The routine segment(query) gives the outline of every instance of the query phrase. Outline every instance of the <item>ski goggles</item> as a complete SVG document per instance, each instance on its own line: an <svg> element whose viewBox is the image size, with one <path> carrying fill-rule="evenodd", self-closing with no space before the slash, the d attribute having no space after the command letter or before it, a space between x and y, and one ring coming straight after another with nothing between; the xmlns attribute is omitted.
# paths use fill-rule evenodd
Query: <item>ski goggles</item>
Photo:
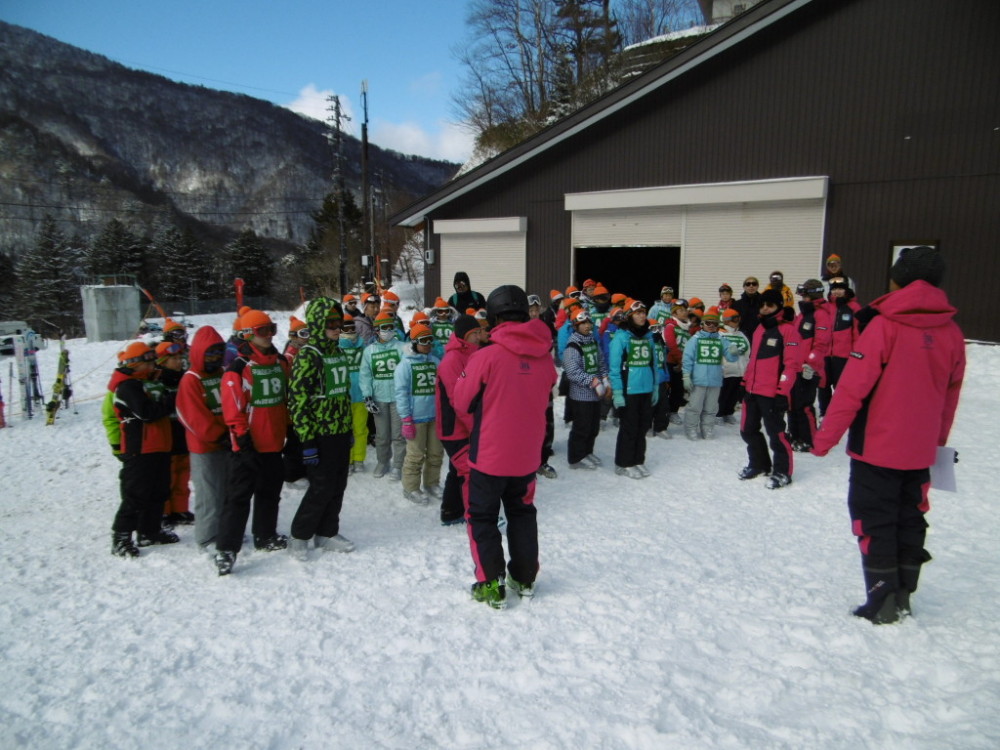
<svg viewBox="0 0 1000 750"><path fill-rule="evenodd" d="M573 317L573 321L574 325L578 325L586 323L593 323L592 319L586 311L582 311Z"/></svg>
<svg viewBox="0 0 1000 750"><path fill-rule="evenodd" d="M343 323L342 319L338 318L332 318L326 320L324 326L326 330L339 330L343 328Z"/></svg>
<svg viewBox="0 0 1000 750"><path fill-rule="evenodd" d="M415 338L415 342L420 345L432 345L434 341L434 337L431 335L426 335Z"/></svg>
<svg viewBox="0 0 1000 750"><path fill-rule="evenodd" d="M308 328L302 328L295 331L290 331L290 336L301 339L306 340L310 339L310 332Z"/></svg>
<svg viewBox="0 0 1000 750"><path fill-rule="evenodd" d="M816 293L821 293L824 291L822 285L815 286L804 284L799 284L796 288L796 294L800 295Z"/></svg>
<svg viewBox="0 0 1000 750"><path fill-rule="evenodd" d="M395 331L396 327L394 323L384 323L376 326L376 330L381 331Z"/></svg>
<svg viewBox="0 0 1000 750"><path fill-rule="evenodd" d="M165 348L161 354L159 354L159 358L164 358L177 355L182 354L186 351L186 346L182 343L172 343L167 347Z"/></svg>
<svg viewBox="0 0 1000 750"><path fill-rule="evenodd" d="M702 328L718 328L721 323L717 320L702 320Z"/></svg>
<svg viewBox="0 0 1000 750"><path fill-rule="evenodd" d="M263 337L276 335L277 331L277 324L272 323L254 327L256 328L248 329L255 335Z"/></svg>
<svg viewBox="0 0 1000 750"><path fill-rule="evenodd" d="M640 301L636 300L628 307L628 312L632 313L641 311L645 312L647 308L646 308L645 304Z"/></svg>
<svg viewBox="0 0 1000 750"><path fill-rule="evenodd" d="M125 366L130 366L144 362L154 362L156 359L156 354L154 350L149 350L141 355L127 359L122 362Z"/></svg>
<svg viewBox="0 0 1000 750"><path fill-rule="evenodd" d="M529 307L533 305L541 306L541 300L539 296L532 294L533 295L528 295L527 299Z"/></svg>
<svg viewBox="0 0 1000 750"><path fill-rule="evenodd" d="M185 341L187 337L187 334L185 330L181 328L176 328L166 333L164 337L165 340L178 341Z"/></svg>

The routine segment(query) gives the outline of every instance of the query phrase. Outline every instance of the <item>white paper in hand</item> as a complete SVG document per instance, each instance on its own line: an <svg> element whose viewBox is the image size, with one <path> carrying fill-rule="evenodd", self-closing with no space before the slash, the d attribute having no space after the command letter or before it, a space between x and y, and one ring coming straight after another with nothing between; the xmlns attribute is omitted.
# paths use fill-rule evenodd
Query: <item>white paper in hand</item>
<svg viewBox="0 0 1000 750"><path fill-rule="evenodd" d="M955 469L955 449L944 446L937 448L936 463L930 467L931 488L951 492L957 492Z"/></svg>

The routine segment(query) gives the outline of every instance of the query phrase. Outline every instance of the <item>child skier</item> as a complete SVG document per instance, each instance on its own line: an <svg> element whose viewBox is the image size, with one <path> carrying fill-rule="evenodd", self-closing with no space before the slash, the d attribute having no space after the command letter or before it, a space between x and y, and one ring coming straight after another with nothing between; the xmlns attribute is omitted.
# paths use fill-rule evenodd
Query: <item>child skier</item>
<svg viewBox="0 0 1000 750"><path fill-rule="evenodd" d="M351 473L363 473L365 469L365 461L367 453L369 428L368 427L368 415L360 385L360 369L365 346L357 333L354 315L345 312L342 330L339 341L339 348L347 357L351 383L350 395L354 441L351 450Z"/></svg>
<svg viewBox="0 0 1000 750"><path fill-rule="evenodd" d="M741 397L741 384L749 359L750 341L740 328L740 313L734 308L729 308L722 313L722 325L719 333L728 344L736 344L738 355L737 361L724 360L723 365L723 382L719 396L719 409L717 415L726 424L736 423L735 408Z"/></svg>
<svg viewBox="0 0 1000 750"><path fill-rule="evenodd" d="M171 450L171 483L169 496L163 510L164 522L169 525L192 525L195 521L195 515L189 511L190 495L190 459L186 441L186 430L179 420L176 411L171 416L172 445ZM176 398L179 386L184 373L187 348L184 343L175 341L165 341L156 346L157 353L155 380ZM187 333L181 328L181 333Z"/></svg>
<svg viewBox="0 0 1000 750"><path fill-rule="evenodd" d="M594 322L585 310L578 310L570 322L574 329L564 355L564 369L569 385L567 399L573 401L572 414L573 420L568 442L568 462L571 469L596 469L603 463L594 453L595 440L600 431L601 413L601 401L611 392L607 365L593 336Z"/></svg>
<svg viewBox="0 0 1000 750"><path fill-rule="evenodd" d="M685 346L682 363L684 388L688 393L688 402L684 417L685 434L689 440L713 439L720 391L723 381L723 359L734 363L738 358L738 344L728 343L719 334L719 313L715 308L711 308L702 315L700 330L692 336Z"/></svg>
<svg viewBox="0 0 1000 750"><path fill-rule="evenodd" d="M365 347L360 368L360 386L366 408L375 418L375 442L377 461L373 476L379 479L389 473L391 481L401 480L403 462L405 458L406 444L401 432L402 425L395 402L394 373L404 354L405 346L397 337L397 329L395 319L388 310L382 310L374 320L377 339Z"/></svg>
<svg viewBox="0 0 1000 750"><path fill-rule="evenodd" d="M639 480L651 474L645 467L646 434L652 423L652 410L658 397L652 339L646 317L646 307L640 300L626 300L626 319L612 341L609 365L610 379L613 389L613 401L617 411L619 426L615 456L616 474Z"/></svg>
<svg viewBox="0 0 1000 750"><path fill-rule="evenodd" d="M300 351L293 364L289 385L289 418L301 444L302 457L309 483L291 524L289 550L294 557L303 561L307 558L309 541L313 540L316 549L346 553L354 550L355 544L340 534L340 514L348 479L353 426L350 399L350 379L348 358L338 345L343 323L343 314L339 303L328 297L320 297L308 302L305 315L309 330L316 333Z"/></svg>
<svg viewBox="0 0 1000 750"><path fill-rule="evenodd" d="M414 503L426 506L432 498L441 498L440 473L443 460L443 447L437 435L435 421L435 386L440 358L432 349L435 342L431 328L423 324L416 324L410 331L411 344L394 372L395 404L401 420L401 432L407 443L402 473L403 497ZM421 476L423 481L423 491L421 491Z"/></svg>

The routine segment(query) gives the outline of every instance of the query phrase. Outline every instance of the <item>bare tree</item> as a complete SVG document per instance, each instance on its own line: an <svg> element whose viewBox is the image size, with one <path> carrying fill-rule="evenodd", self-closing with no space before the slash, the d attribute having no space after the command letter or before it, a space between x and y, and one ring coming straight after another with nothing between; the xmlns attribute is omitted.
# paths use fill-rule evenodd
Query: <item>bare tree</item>
<svg viewBox="0 0 1000 750"><path fill-rule="evenodd" d="M694 0L617 0L615 14L624 45L628 46L640 42L700 23L702 18L698 3Z"/></svg>

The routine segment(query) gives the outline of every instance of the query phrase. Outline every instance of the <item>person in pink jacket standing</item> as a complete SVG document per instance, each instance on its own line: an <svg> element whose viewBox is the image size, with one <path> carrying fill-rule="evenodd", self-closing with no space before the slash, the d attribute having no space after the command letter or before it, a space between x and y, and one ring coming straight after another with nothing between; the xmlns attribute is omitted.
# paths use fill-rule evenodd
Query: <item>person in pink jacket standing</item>
<svg viewBox="0 0 1000 750"><path fill-rule="evenodd" d="M871 303L858 317L868 321L850 356L820 429L815 433L813 454L824 457L849 429L847 452L852 461L847 505L861 552L867 599L853 614L877 624L891 623L910 613L910 594L916 590L921 566L932 558L924 547L927 525L924 516L928 509L929 467L935 463L937 448L946 444L957 406L966 363L963 333L952 319L957 312L939 286L944 274L944 260L935 249L923 245L903 252L891 270L890 292Z"/></svg>
<svg viewBox="0 0 1000 750"><path fill-rule="evenodd" d="M486 311L491 328L490 343L472 355L455 386L452 401L455 411L473 414L469 453L470 479L467 525L476 578L472 588L473 598L501 610L506 604L506 583L521 597L533 596L535 579L539 568L536 513L534 498L538 460L546 427L545 414L551 390L557 379L551 353L551 333L541 319L529 320L527 294L519 287L507 284L492 291L487 300ZM497 525L501 503L505 511L510 559L505 583L503 541Z"/></svg>

